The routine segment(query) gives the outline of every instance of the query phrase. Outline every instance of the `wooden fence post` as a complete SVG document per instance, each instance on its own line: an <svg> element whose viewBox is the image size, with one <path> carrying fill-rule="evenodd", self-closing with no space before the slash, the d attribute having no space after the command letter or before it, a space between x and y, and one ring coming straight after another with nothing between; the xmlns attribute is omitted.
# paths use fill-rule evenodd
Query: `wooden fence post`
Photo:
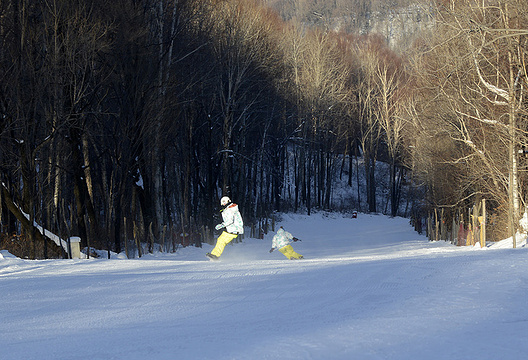
<svg viewBox="0 0 528 360"><path fill-rule="evenodd" d="M435 208L435 221L434 219L435 233L434 240L437 241L439 240L439 230L438 215L437 208Z"/></svg>
<svg viewBox="0 0 528 360"><path fill-rule="evenodd" d="M479 218L480 222L480 244L482 248L486 246L486 203L485 199L482 199L482 216Z"/></svg>
<svg viewBox="0 0 528 360"><path fill-rule="evenodd" d="M70 256L71 259L79 259L80 257L80 246L81 238L79 237L70 237L69 239L71 251Z"/></svg>
<svg viewBox="0 0 528 360"><path fill-rule="evenodd" d="M127 259L129 259L128 242L127 222L127 218L125 217L123 218L123 222L124 232L123 230L125 237L124 242L125 248L125 252Z"/></svg>

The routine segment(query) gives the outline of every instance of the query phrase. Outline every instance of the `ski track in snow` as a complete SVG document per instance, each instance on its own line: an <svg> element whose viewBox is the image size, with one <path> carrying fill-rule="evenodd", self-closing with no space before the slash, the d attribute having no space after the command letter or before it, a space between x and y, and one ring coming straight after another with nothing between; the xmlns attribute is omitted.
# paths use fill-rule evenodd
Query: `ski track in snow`
<svg viewBox="0 0 528 360"><path fill-rule="evenodd" d="M69 359L442 359L521 359L527 352L528 311L526 307L528 255L525 249L488 249L459 248L443 242L433 243L412 231L406 219L361 214L357 220L337 215L317 214L313 216L285 215L281 225L303 241L292 244L305 260L289 261L278 252L269 254L272 233L263 240L249 239L227 247L220 262L210 262L204 256L211 247L181 249L177 254L158 254L132 260L52 260L30 261L8 257L0 258L0 359L50 360Z"/></svg>

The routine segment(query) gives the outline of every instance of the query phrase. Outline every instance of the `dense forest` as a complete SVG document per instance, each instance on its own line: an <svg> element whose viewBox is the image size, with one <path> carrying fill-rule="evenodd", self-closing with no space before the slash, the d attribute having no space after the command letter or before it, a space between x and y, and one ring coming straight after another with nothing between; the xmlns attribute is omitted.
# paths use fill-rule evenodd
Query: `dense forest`
<svg viewBox="0 0 528 360"><path fill-rule="evenodd" d="M439 207L450 216L465 216L463 209L484 197L499 231L506 234L516 231L526 203L527 161L522 154L528 145L524 88L527 84L528 6L524 0L352 1L294 2L243 0L0 0L0 214L1 246L20 256L35 259L65 255L40 229L44 228L61 237L80 236L82 246L123 252L141 242L173 252L177 246L212 241L220 197L226 194L239 204L246 223L258 232L276 211L351 210L380 212L376 174L380 162L387 165L387 214L420 217ZM427 14L428 24L394 47L385 34L375 32L375 14L416 13ZM349 207L336 209L331 197L337 182L345 178L349 186L365 189ZM367 208L360 208L362 196Z"/></svg>

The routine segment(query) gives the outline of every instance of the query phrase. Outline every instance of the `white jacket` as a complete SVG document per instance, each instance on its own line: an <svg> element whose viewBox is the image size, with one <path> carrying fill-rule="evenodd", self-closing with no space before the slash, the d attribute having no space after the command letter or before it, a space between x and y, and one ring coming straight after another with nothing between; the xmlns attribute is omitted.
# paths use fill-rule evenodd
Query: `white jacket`
<svg viewBox="0 0 528 360"><path fill-rule="evenodd" d="M272 243L272 248L280 249L281 248L285 246L290 244L293 240L293 235L285 230L282 227L277 230L277 233L273 236Z"/></svg>
<svg viewBox="0 0 528 360"><path fill-rule="evenodd" d="M222 210L222 215L223 221L222 225L225 227L225 231L232 234L243 234L244 230L243 221L240 213L237 204L231 203L226 208Z"/></svg>

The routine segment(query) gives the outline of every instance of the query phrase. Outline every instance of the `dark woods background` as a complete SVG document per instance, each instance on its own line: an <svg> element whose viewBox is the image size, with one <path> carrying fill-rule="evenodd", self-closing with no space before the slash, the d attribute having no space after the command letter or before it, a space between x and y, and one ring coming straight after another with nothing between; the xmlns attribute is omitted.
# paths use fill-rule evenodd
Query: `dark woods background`
<svg viewBox="0 0 528 360"><path fill-rule="evenodd" d="M276 10L252 0L13 0L0 2L0 128L1 228L3 245L19 256L34 258L60 256L60 249L44 237L34 223L62 237L81 236L82 245L128 253L129 239L161 245L164 251L174 251L177 246L213 240L212 226L217 223L218 198L226 194L239 204L246 224L257 228L276 211L337 209L332 200L338 180L357 188L357 196L339 210L382 211L394 216L419 212L434 203L457 203L467 190L442 190L423 174L431 174L431 158L446 166L448 144L441 158L427 148L418 157L411 149L418 149L430 133L417 119L417 110L435 112L416 99L416 88L431 83L427 68L417 76L410 70L412 54L398 55L381 35L365 35L371 15L409 6L410 1L393 1L391 7L376 1L351 1L345 9L350 16L345 31L335 31L333 21L341 2L320 10L318 3L301 2L293 9L285 2L272 2ZM380 159L387 165L385 184L381 191L375 170ZM381 207L377 202L380 190L388 206ZM412 46L421 51L427 44L417 41ZM426 196L422 189L436 189Z"/></svg>

